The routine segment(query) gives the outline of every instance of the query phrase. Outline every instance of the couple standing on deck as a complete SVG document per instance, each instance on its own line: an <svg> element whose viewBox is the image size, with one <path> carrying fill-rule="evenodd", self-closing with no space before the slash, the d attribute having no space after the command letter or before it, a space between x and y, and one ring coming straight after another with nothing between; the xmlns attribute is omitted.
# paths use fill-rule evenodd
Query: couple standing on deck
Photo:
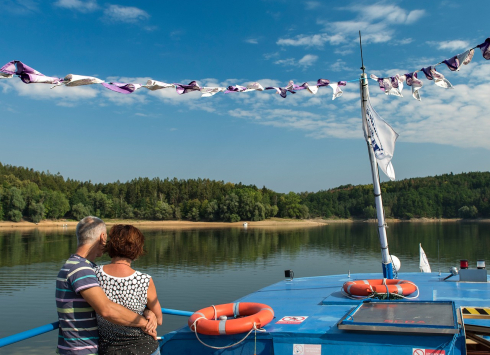
<svg viewBox="0 0 490 355"><path fill-rule="evenodd" d="M100 218L88 216L79 222L76 229L78 246L75 254L71 255L59 272L56 283L56 299L59 322L58 353L64 355L114 354L123 355L160 355L159 348L156 338L156 326L162 324L162 314L155 287L152 278L131 268L131 262L143 254L144 236L138 229L130 225L114 225L110 230L108 239L106 225ZM103 266L94 265L94 259L102 256L106 251L111 258L111 263Z"/></svg>

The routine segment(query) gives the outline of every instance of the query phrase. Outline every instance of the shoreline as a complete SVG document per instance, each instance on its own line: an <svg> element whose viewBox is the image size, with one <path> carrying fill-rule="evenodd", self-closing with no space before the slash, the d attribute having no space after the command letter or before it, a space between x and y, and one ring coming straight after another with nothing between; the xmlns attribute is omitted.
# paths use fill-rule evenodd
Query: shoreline
<svg viewBox="0 0 490 355"><path fill-rule="evenodd" d="M190 229L244 228L243 224L247 222L247 228L272 228L279 229L306 228L322 226L332 224L357 223L376 223L377 219L369 219L365 220L357 219L306 219L302 220L278 218L266 219L268 220L258 221L222 222L207 222L179 221L173 220L167 221L131 220L108 219L104 220L109 227L115 224L131 224L139 228L154 229L169 229L171 230ZM25 221L18 222L0 221L0 230L13 229L44 229L63 228L74 229L79 221L65 220L44 220L36 224L36 223ZM459 218L455 219L442 219L416 218L408 220L392 219L386 219L386 224L403 223L459 223L463 222L476 223L490 223L490 219L486 219L464 220Z"/></svg>

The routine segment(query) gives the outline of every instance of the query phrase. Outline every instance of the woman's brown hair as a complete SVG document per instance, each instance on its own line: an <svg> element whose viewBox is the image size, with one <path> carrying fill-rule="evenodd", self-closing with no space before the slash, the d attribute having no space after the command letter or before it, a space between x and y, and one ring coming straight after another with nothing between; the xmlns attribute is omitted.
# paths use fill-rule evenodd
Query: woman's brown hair
<svg viewBox="0 0 490 355"><path fill-rule="evenodd" d="M111 258L118 257L127 258L132 260L136 260L140 256L144 254L143 245L144 247L144 236L139 229L131 225L126 225L116 224L110 229L108 241L105 247L105 250Z"/></svg>

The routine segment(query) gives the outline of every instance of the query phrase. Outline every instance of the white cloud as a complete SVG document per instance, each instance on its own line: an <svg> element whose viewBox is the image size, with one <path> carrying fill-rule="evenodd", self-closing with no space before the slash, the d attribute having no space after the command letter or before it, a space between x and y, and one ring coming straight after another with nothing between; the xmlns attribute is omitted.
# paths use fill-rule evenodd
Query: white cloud
<svg viewBox="0 0 490 355"><path fill-rule="evenodd" d="M430 41L426 43L430 45L435 45L441 50L465 50L469 48L470 46L469 42L462 40L453 40L449 41L438 41L440 42Z"/></svg>
<svg viewBox="0 0 490 355"><path fill-rule="evenodd" d="M395 42L395 44L400 45L404 45L412 43L414 40L411 38L406 38Z"/></svg>
<svg viewBox="0 0 490 355"><path fill-rule="evenodd" d="M70 107L78 105L82 102L94 102L98 104L137 105L157 99L167 104L176 105L183 110L196 110L214 113L220 115L226 113L232 117L248 119L256 123L281 128L300 130L314 138L362 139L358 88L356 83L350 83L343 89L344 95L332 102L332 92L330 88L321 88L316 95L312 95L305 90L300 91L284 99L270 91L229 94L218 94L210 98L201 98L199 91L179 96L174 89L168 89L149 91L143 88L130 95L117 94L98 85L75 87L58 87L51 90L49 85L35 84L26 85L16 78L0 81L0 90L6 95L14 94L37 100L51 100L57 104ZM464 148L468 147L490 149L490 122L487 118L487 98L490 87L487 79L490 75L490 66L485 62L476 62L463 67L460 72L454 73L448 71L447 77L456 87L452 90L444 90L425 80L421 91L422 101L418 102L411 97L410 88L405 87L403 98L388 96L381 92L372 80L371 95L373 105L383 118L391 124L400 135L400 141L419 143L434 143ZM220 80L213 78L206 78L199 81L201 85L218 86L245 85L251 81L235 78ZM113 77L105 79L111 81L145 83L148 78ZM284 86L285 82L266 78L255 80L265 86ZM298 60L292 60L297 66L302 59L305 65L318 59L309 54ZM403 70L380 70L381 74L393 75L397 72L403 72ZM346 64L339 60L338 68ZM157 78L164 82L166 78ZM191 80L179 80L186 83ZM140 112L137 116L144 116Z"/></svg>
<svg viewBox="0 0 490 355"><path fill-rule="evenodd" d="M351 71L352 69L348 67L344 61L340 59L337 59L337 61L331 65L330 64L330 69L335 72L346 71Z"/></svg>
<svg viewBox="0 0 490 355"><path fill-rule="evenodd" d="M331 21L319 20L318 23L324 26L322 33L312 34L301 34L291 38L279 38L276 44L282 46L298 46L322 48L326 44L336 45L349 43L350 44L358 40L358 31L361 30L363 43L379 43L388 42L392 40L394 36L396 26L413 24L426 14L425 10L419 9L409 11L385 1L381 1L374 4L361 6L357 5L348 7L340 8L340 10L349 11L356 14L355 18L344 21ZM405 39L396 44L406 44L411 43L412 39ZM320 5L315 2L311 6Z"/></svg>
<svg viewBox="0 0 490 355"><path fill-rule="evenodd" d="M454 90L446 90L429 83L425 84L422 90L422 102L414 101L409 90L405 90L403 99L385 95L374 85L371 90L371 100L373 105L383 118L387 120L400 135L400 141L416 143L432 143L467 148L479 148L490 149L490 122L487 118L486 97L490 89L490 84L485 81L480 83L456 85ZM301 92L286 99L268 101L266 105L257 105L250 108L235 108L228 111L229 116L248 119L258 124L303 131L309 136L316 138L362 139L362 131L360 127L360 107L354 104L360 99L357 90L344 91L344 95L334 102L330 102L331 90L319 90L318 95L308 95ZM489 74L488 66L476 66L474 71L485 75ZM307 111L289 108L295 102L297 106L310 107ZM328 109L320 109L321 105ZM274 98L278 95L270 95ZM245 107L251 107L248 103Z"/></svg>
<svg viewBox="0 0 490 355"><path fill-rule="evenodd" d="M55 7L56 6L74 10L79 11L84 13L98 10L99 9L99 5L98 5L96 0L85 0L87 1L79 0L59 0L54 3Z"/></svg>
<svg viewBox="0 0 490 355"><path fill-rule="evenodd" d="M281 59L274 62L274 64L282 65L287 66L296 66L296 60L293 58L287 58L285 59Z"/></svg>
<svg viewBox="0 0 490 355"><path fill-rule="evenodd" d="M186 33L185 32L184 30L175 30L171 32L170 32L169 36L171 39L176 41L180 40L182 35Z"/></svg>
<svg viewBox="0 0 490 355"><path fill-rule="evenodd" d="M338 34L334 36L331 36L325 33L310 35L298 35L293 38L280 38L276 43L277 45L284 46L294 46L317 47L322 47L328 42L332 44L337 44L341 43L344 39L342 35Z"/></svg>
<svg viewBox="0 0 490 355"><path fill-rule="evenodd" d="M98 88L96 85L92 86L88 86L68 87L62 86L51 89L49 84L25 84L21 81L17 79L12 79L4 83L10 87L4 90L8 91L15 90L18 95L27 97L38 100L53 100L57 101L58 105L71 105L78 101L95 98L98 93Z"/></svg>
<svg viewBox="0 0 490 355"><path fill-rule="evenodd" d="M419 19L425 15L425 10L414 10L409 12L403 9L396 5L391 4L384 2L379 2L373 5L363 6L354 6L349 9L354 12L358 12L362 17L372 21L380 20L387 23L396 24L410 24L415 22Z"/></svg>
<svg viewBox="0 0 490 355"><path fill-rule="evenodd" d="M312 65L318 60L318 55L307 54L306 55L301 58L302 59L296 60L295 58L291 58L281 59L274 62L274 64L276 64L286 66L292 66L297 67L306 68Z"/></svg>
<svg viewBox="0 0 490 355"><path fill-rule="evenodd" d="M134 7L128 7L117 5L109 5L104 11L105 18L111 21L116 22L135 23L147 19L151 16L147 12L141 9Z"/></svg>
<svg viewBox="0 0 490 355"><path fill-rule="evenodd" d="M258 44L258 39L256 38L249 38L251 39L246 39L245 42L251 44Z"/></svg>
<svg viewBox="0 0 490 355"><path fill-rule="evenodd" d="M298 65L304 67L304 68L308 67L312 65L318 60L318 56L316 55L308 54L306 55L298 61Z"/></svg>
<svg viewBox="0 0 490 355"><path fill-rule="evenodd" d="M264 58L267 60L274 58L275 58L279 57L280 53L279 52L276 52L272 53L268 53L264 54Z"/></svg>
<svg viewBox="0 0 490 355"><path fill-rule="evenodd" d="M241 109L228 110L228 114L233 117L249 119L259 124L283 128L298 129L306 132L311 136L315 138L333 137L340 138L358 138L362 137L362 132L360 132L358 119L345 119L339 122L320 114L315 114L308 111L302 111L278 108L276 109L270 109L249 111Z"/></svg>
<svg viewBox="0 0 490 355"><path fill-rule="evenodd" d="M408 14L405 22L406 24L410 24L415 22L419 19L425 16L425 10L413 10Z"/></svg>
<svg viewBox="0 0 490 355"><path fill-rule="evenodd" d="M307 10L313 10L319 8L321 6L321 2L317 1L306 1L305 4Z"/></svg>
<svg viewBox="0 0 490 355"><path fill-rule="evenodd" d="M130 94L123 94L112 91L106 88L102 92L102 97L106 100L104 101L109 101L117 105L134 105L138 103L146 103L146 96L143 91L147 89L142 88Z"/></svg>
<svg viewBox="0 0 490 355"><path fill-rule="evenodd" d="M2 11L6 11L18 15L26 15L39 12L38 2L34 0L6 0L2 5Z"/></svg>

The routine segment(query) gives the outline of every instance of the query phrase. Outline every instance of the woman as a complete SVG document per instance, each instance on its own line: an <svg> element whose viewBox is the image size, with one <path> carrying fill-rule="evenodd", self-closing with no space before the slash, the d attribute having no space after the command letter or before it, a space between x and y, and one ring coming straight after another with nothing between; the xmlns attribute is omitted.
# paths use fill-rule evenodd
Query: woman
<svg viewBox="0 0 490 355"><path fill-rule="evenodd" d="M110 264L96 267L96 274L100 285L110 300L142 315L145 308L149 308L156 316L158 325L162 325L162 314L155 287L151 276L138 272L131 268L131 263L143 254L144 237L140 230L130 225L114 225L109 232L109 238L105 250L112 259ZM160 355L158 344L150 335L146 334L139 328L120 326L109 322L97 315L99 330L99 355L109 354L128 355Z"/></svg>

